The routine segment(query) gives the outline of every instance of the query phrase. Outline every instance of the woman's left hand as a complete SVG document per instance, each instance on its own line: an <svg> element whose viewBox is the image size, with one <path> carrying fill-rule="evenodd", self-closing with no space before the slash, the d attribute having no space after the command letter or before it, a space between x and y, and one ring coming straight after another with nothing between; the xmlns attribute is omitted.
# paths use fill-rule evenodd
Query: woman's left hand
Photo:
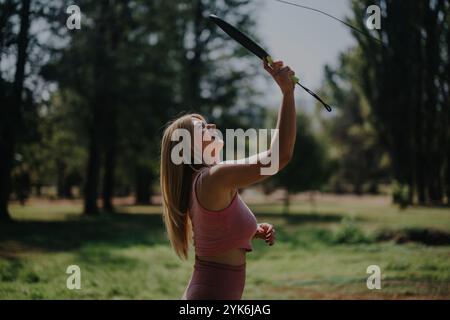
<svg viewBox="0 0 450 320"><path fill-rule="evenodd" d="M260 223L255 234L255 238L257 238L265 240L265 242L271 246L274 244L276 238L275 235L275 230L273 226L271 224L267 223Z"/></svg>

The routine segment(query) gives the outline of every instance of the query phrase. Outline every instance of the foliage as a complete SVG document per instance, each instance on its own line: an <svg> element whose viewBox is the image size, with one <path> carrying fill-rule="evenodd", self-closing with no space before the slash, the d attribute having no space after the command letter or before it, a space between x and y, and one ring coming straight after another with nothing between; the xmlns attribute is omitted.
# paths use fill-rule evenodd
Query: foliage
<svg viewBox="0 0 450 320"><path fill-rule="evenodd" d="M127 0L77 1L82 13L81 30L67 30L66 25L68 1L61 1L46 5L39 0L24 1L8 1L1 4L0 46L2 58L9 59L15 52L14 46L21 45L23 59L17 62L16 71L26 67L32 72L18 73L20 81L13 82L14 68L3 70L0 79L0 99L6 102L14 92L16 102L1 120L2 127L7 127L4 138L12 137L5 147L9 157L1 158L0 169L0 217L7 217L7 204L9 196L9 177L13 177L14 196L22 198L29 194L31 185L39 196L43 186L56 187L58 198L72 197L72 187L77 187L83 194L86 213L97 213L97 197L102 196L104 210L113 211L112 198L117 195L136 194L136 202L149 203L158 178L160 138L164 124L183 113L200 112L220 127L251 127L260 125L265 114L253 98L257 92L249 79L262 68L256 68L257 61L235 42L228 40L227 36L207 19L209 13L216 13L252 35L254 26L253 13L254 3L250 1L157 1ZM20 42L20 15L28 2L32 9L22 14L25 21L29 21L29 27L23 30L27 41ZM21 100L16 93L23 84L25 99ZM21 164L14 162L15 152Z"/></svg>
<svg viewBox="0 0 450 320"><path fill-rule="evenodd" d="M399 205L402 209L406 208L409 204L410 198L410 190L408 185L399 183L398 181L394 181L393 185L392 186L392 198L394 203Z"/></svg>
<svg viewBox="0 0 450 320"><path fill-rule="evenodd" d="M445 0L422 0L411 5L411 1L382 0L377 2L381 9L381 29L373 31L373 35L381 39L382 45L359 33L353 32L359 50L364 58L357 69L356 81L370 108L372 116L372 123L385 150L389 153L394 179L409 186L410 194L409 204L414 200L422 204L431 203L444 203L444 194L450 204L450 183L449 147L450 143L449 124L450 104L448 90L450 69L449 35L450 3ZM362 0L353 0L352 5L354 16L349 22L364 30L364 11L374 1Z"/></svg>
<svg viewBox="0 0 450 320"><path fill-rule="evenodd" d="M335 104L333 116L322 119L322 125L328 138L332 156L336 165L330 182L332 190L338 193L349 192L360 194L367 192L377 193L379 184L387 181L390 173L390 165L388 156L379 140L377 133L372 123L372 117L371 110L360 88L359 81L361 81L358 72L364 58L360 50L354 48L340 54L338 64L336 68L325 66L325 92Z"/></svg>
<svg viewBox="0 0 450 320"><path fill-rule="evenodd" d="M291 160L288 165L275 176L272 183L276 186L285 188L287 192L286 201L286 211L288 211L289 201L288 197L290 193L314 190L320 190L327 181L331 173L332 165L330 161L327 146L312 129L310 123L310 118L305 114L302 113L297 116L297 133L295 151Z"/></svg>
<svg viewBox="0 0 450 320"><path fill-rule="evenodd" d="M353 219L347 217L343 219L339 228L333 236L332 242L338 244L353 244L370 243L371 239L367 236L364 233L355 223Z"/></svg>

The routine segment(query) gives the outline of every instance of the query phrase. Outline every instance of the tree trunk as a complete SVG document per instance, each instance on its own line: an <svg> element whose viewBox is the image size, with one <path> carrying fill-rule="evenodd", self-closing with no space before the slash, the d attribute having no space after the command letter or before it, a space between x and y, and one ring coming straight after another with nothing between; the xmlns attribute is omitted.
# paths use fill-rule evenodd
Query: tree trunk
<svg viewBox="0 0 450 320"><path fill-rule="evenodd" d="M99 145L98 128L92 128L91 139L89 150L89 157L88 161L87 170L86 181L84 191L84 213L90 215L98 214L97 198L98 186L99 182L100 160ZM95 124L92 126L96 127Z"/></svg>
<svg viewBox="0 0 450 320"><path fill-rule="evenodd" d="M57 192L58 198L65 199L69 199L73 198L71 190L71 185L69 181L68 180L66 169L66 164L62 161L58 161L57 164Z"/></svg>
<svg viewBox="0 0 450 320"><path fill-rule="evenodd" d="M147 168L137 166L139 167L136 170L136 198L135 200L136 204L145 205L151 204L151 186L153 182L154 178L153 173Z"/></svg>
<svg viewBox="0 0 450 320"><path fill-rule="evenodd" d="M36 195L38 198L42 196L42 184L39 182L37 182L35 186L35 189Z"/></svg>
<svg viewBox="0 0 450 320"><path fill-rule="evenodd" d="M284 199L283 214L285 215L289 215L290 207L290 194L288 190L286 190Z"/></svg>
<svg viewBox="0 0 450 320"><path fill-rule="evenodd" d="M16 139L16 134L15 129L21 120L22 95L25 77L25 68L27 57L27 49L29 40L30 10L30 0L23 0L20 12L20 28L17 45L17 57L12 96L11 99L7 99L5 109L4 119L4 127L1 132L0 147L0 220L7 221L11 220L8 210L9 197L11 190L11 174L15 149ZM5 119L10 119L6 122Z"/></svg>
<svg viewBox="0 0 450 320"><path fill-rule="evenodd" d="M447 203L450 207L450 130L447 130L446 141L445 146L446 144L446 159L447 165L446 169L447 171L444 176L446 188ZM445 98L443 106L444 106L444 111L445 113L443 118L444 120L444 127L448 128L450 125L450 95L448 91L444 89L446 85L442 85L442 91ZM446 30L447 56L447 60L446 67L444 72L447 76L445 80L447 88L450 87L450 81L448 75L450 72L450 31L448 27Z"/></svg>
<svg viewBox="0 0 450 320"><path fill-rule="evenodd" d="M426 203L426 187L425 183L426 179L426 172L425 168L424 157L420 156L419 159L420 163L417 163L417 181L416 181L418 197L418 202L421 206L422 205Z"/></svg>
<svg viewBox="0 0 450 320"><path fill-rule="evenodd" d="M99 178L101 166L101 153L100 146L105 128L104 126L105 106L108 100L108 80L109 56L110 52L107 46L107 28L110 6L108 0L103 0L100 5L100 9L96 20L96 26L98 30L95 39L95 63L94 67L95 85L94 95L91 103L93 120L90 124L90 129L89 136L90 140L89 151L89 157L87 169L84 198L84 214L96 214L99 212L97 202L99 183Z"/></svg>
<svg viewBox="0 0 450 320"><path fill-rule="evenodd" d="M439 132L439 111L437 107L438 103L438 92L436 84L436 79L439 74L440 59L439 34L437 29L438 23L438 11L427 6L424 16L425 30L427 35L425 45L425 49L427 60L426 77L425 86L426 92L427 128L426 139L429 146L428 159L428 195L431 204L442 204L441 173L443 152L440 141L442 133Z"/></svg>
<svg viewBox="0 0 450 320"><path fill-rule="evenodd" d="M316 191L310 191L309 194L309 199L313 214L314 212L315 214L317 206L316 199Z"/></svg>
<svg viewBox="0 0 450 320"><path fill-rule="evenodd" d="M447 205L450 206L450 137L449 139L447 149L447 164L445 180L446 184L446 191L447 201Z"/></svg>
<svg viewBox="0 0 450 320"><path fill-rule="evenodd" d="M13 152L11 149L13 148L13 144L11 140L3 134L2 140L3 140L0 144L0 152L3 156L0 157L0 221L7 221L11 220L8 209L8 205L11 186L11 178L12 158Z"/></svg>
<svg viewBox="0 0 450 320"><path fill-rule="evenodd" d="M117 53L119 48L119 44L122 40L123 32L123 25L118 22L126 19L125 15L127 10L125 1L120 8L121 14L115 17L115 11L111 9L109 13L112 17L110 26L111 32L110 39L108 36L110 51L110 58L109 67L106 72L109 74L108 78L111 79L109 83L107 96L108 100L107 111L104 119L105 125L104 139L105 149L103 185L103 209L110 212L114 212L113 201L115 186L115 174L117 153L118 123L118 104L119 98L117 95L118 89L118 83L114 74L117 68Z"/></svg>
<svg viewBox="0 0 450 320"><path fill-rule="evenodd" d="M188 108L201 108L200 89L202 60L202 56L205 49L205 43L202 42L201 35L203 28L202 24L204 20L203 14L204 10L204 5L202 0L197 0L192 3L193 25L193 41L194 45L191 50L192 56L191 58L186 58L186 79L184 95L184 102ZM185 52L185 58L187 55Z"/></svg>
<svg viewBox="0 0 450 320"><path fill-rule="evenodd" d="M353 193L359 196L363 194L363 186L361 181L358 181L354 183L353 188Z"/></svg>
<svg viewBox="0 0 450 320"><path fill-rule="evenodd" d="M111 142L107 143L105 156L104 158L105 164L104 168L103 185L103 208L105 211L112 212L114 211L113 204L112 200L114 195L115 171L116 159L116 146L115 137L111 137Z"/></svg>

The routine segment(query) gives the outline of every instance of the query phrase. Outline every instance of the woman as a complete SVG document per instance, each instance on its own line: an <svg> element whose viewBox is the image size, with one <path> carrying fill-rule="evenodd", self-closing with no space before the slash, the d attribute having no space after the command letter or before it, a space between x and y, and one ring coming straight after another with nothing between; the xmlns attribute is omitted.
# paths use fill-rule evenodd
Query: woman
<svg viewBox="0 0 450 320"><path fill-rule="evenodd" d="M204 161L198 165L187 163L175 164L171 155L176 143L172 138L177 129L183 129L192 134L197 130L201 130L203 136L210 136L193 147L203 150L213 141L217 143L220 138L216 135L215 124L207 124L201 115L186 115L171 123L164 132L161 153L161 188L163 199L163 215L166 228L172 247L180 257L187 258L190 237L193 230L195 253L194 271L182 299L205 299L236 300L241 299L245 283L246 253L252 250L251 240L255 238L265 240L269 245L273 245L275 240L275 230L269 223L257 224L255 217L239 196L237 190L266 179L269 176L261 174L261 169L268 166L265 161L241 161L234 163ZM257 156L268 157L279 148L279 169L285 167L290 160L293 153L296 134L296 117L294 95L295 86L291 78L295 73L280 60L270 65L264 60L264 68L273 78L280 88L283 96L277 123L277 131L273 138L271 148ZM211 154L216 158L217 154Z"/></svg>

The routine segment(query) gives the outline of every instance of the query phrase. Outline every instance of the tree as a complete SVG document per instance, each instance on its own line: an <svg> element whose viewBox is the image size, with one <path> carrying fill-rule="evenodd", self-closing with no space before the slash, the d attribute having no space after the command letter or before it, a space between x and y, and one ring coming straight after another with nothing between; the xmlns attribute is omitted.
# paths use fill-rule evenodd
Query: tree
<svg viewBox="0 0 450 320"><path fill-rule="evenodd" d="M88 156L83 193L84 197L84 213L89 214L98 214L97 198L102 185L103 210L113 211L112 200L114 193L118 144L120 140L120 127L119 123L120 109L124 107L126 93L125 88L129 80L130 73L124 72L133 61L127 53L126 47L129 34L130 11L131 1L113 1L103 0L95 3L85 1L80 4L87 19L91 19L92 23L83 24L83 33L74 33L64 35L70 39L68 45L55 53L51 62L46 66L45 73L47 79L57 81L63 90L70 92L70 96L77 96L77 103L79 122L83 124L84 128L80 133L86 132L85 137L87 141ZM103 176L99 177L103 169Z"/></svg>
<svg viewBox="0 0 450 320"><path fill-rule="evenodd" d="M252 110L258 113L256 105L249 109L247 105L252 104L251 98L255 93L250 83L255 73L260 72L261 68L260 62L245 49L234 41L230 41L229 37L213 23L207 17L213 13L236 25L239 29L256 38L253 31L255 24L252 13L256 8L256 4L249 0L234 0L222 1L188 0L181 2L179 12L179 27L174 29L178 35L178 46L176 52L179 59L180 92L181 102L186 110L193 110L202 113L214 120L218 120L213 113L220 114L220 118L238 120L237 113L242 111L237 104L240 98L245 96L246 109ZM246 115L251 119L251 115Z"/></svg>
<svg viewBox="0 0 450 320"><path fill-rule="evenodd" d="M381 29L375 31L376 35L383 42L383 46L357 32L353 33L364 58L358 77L362 91L370 106L373 116L373 123L381 142L390 155L394 178L401 184L407 185L410 191L409 199L410 203L415 199L422 204L441 204L444 200L444 191L450 189L448 154L450 148L442 147L450 145L449 132L450 103L448 97L449 79L448 75L449 53L449 23L450 3L445 0L422 0L413 3L409 1L383 0L378 3L382 9ZM362 29L364 20L361 16L372 1L355 1L351 3L355 17L351 22Z"/></svg>
<svg viewBox="0 0 450 320"><path fill-rule="evenodd" d="M249 98L253 92L244 81L249 72L236 67L232 58L241 57L247 54L238 45L229 40L207 21L208 14L214 12L234 19L245 29L253 24L249 11L244 9L251 6L249 1L181 1L176 3L167 1L121 0L108 0L96 2L84 1L79 3L84 19L90 23L82 23L82 32L75 31L65 35L69 41L67 45L54 53L52 61L45 68L46 80L58 82L62 99L71 99L64 101L79 112L74 115L80 125L77 134L82 138L88 151L84 188L84 211L89 214L98 212L97 199L100 188L103 201L103 209L111 212L115 186L134 186L137 203L148 203L153 185L157 177L160 137L164 123L183 112L195 111L203 113L213 121L216 113L227 114L227 124L236 123L242 111L235 108L240 96L247 95L246 102L254 106L244 120L256 119L255 115L262 114Z"/></svg>
<svg viewBox="0 0 450 320"><path fill-rule="evenodd" d="M154 3L153 12L159 12L157 20L147 15L134 17L138 24L148 31L142 34L135 53L145 66L150 66L156 77L136 70L134 85L142 83L137 99L128 103L136 106L134 118L141 121L124 121L124 131L134 133L125 137L128 148L126 155L127 162L130 166L129 175L134 176L136 203L148 203L151 187L158 175L159 165L159 142L164 123L176 117L182 112L201 112L221 127L245 126L254 125L264 116L260 107L251 100L255 93L245 79L250 79L252 72L235 66L235 59L244 59L248 54L238 45L230 40L214 25L209 22L208 17L211 12L238 22L236 23L249 32L254 24L250 11L253 6L250 1L212 1L197 0L193 1L180 1L176 4L164 1ZM238 107L238 99L245 96L245 108ZM145 50L149 35L152 39L153 45ZM124 119L129 119L130 115L123 114Z"/></svg>
<svg viewBox="0 0 450 320"><path fill-rule="evenodd" d="M18 4L12 1L7 1L1 4L0 33L0 56L4 54L5 38L15 38L13 41L17 48L17 56L13 81L11 85L1 77L0 81L1 88L0 94L2 95L0 99L4 102L1 111L0 119L1 123L0 150L1 157L0 158L0 220L9 220L8 204L11 188L11 174L13 165L13 161L17 143L17 131L16 127L20 125L22 114L23 93L25 77L25 67L28 58L28 54L27 50L29 42L30 14L30 0L25 0L21 2L20 10ZM13 28L13 20L17 9L20 21L19 30L17 37L12 36Z"/></svg>
<svg viewBox="0 0 450 320"><path fill-rule="evenodd" d="M331 166L326 147L311 130L310 123L310 119L304 114L297 115L297 132L294 156L286 167L274 177L275 184L286 189L286 193L284 209L285 214L289 213L290 197L290 193L303 191L318 190L327 182L331 172Z"/></svg>
<svg viewBox="0 0 450 320"><path fill-rule="evenodd" d="M336 167L331 180L332 187L335 192L346 192L350 191L359 194L366 192L377 192L379 182L389 181L390 175L389 158L379 140L378 135L371 121L372 117L371 110L367 103L358 83L358 72L364 58L358 48L353 48L340 55L338 64L335 69L329 66L325 66L325 82L324 91L329 97L330 101L334 101L335 107L332 117L322 118L322 124L326 132L326 136L332 149L332 153L336 163Z"/></svg>

